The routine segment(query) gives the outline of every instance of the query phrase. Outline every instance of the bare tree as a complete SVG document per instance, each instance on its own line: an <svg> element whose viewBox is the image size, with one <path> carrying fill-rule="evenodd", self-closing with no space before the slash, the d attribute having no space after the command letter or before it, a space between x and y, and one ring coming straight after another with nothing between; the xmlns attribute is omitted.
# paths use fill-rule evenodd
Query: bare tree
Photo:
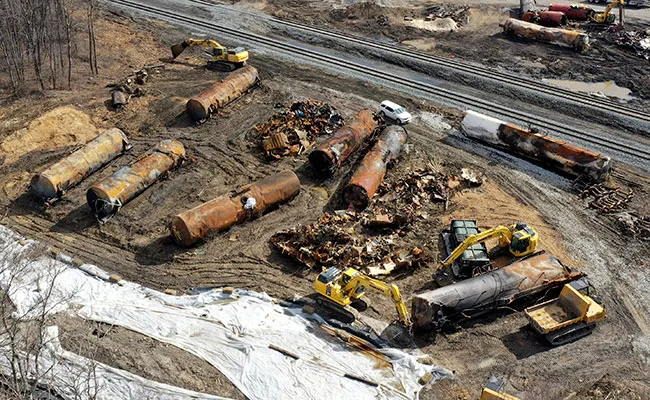
<svg viewBox="0 0 650 400"><path fill-rule="evenodd" d="M88 17L87 15L88 23L89 49L89 61L92 74L98 74L95 33L94 25L96 4L96 0L88 0Z"/></svg>
<svg viewBox="0 0 650 400"><path fill-rule="evenodd" d="M13 399L31 399L46 389L44 379L54 366L40 361L44 348L49 344L44 330L50 322L51 313L69 300L73 294L63 296L56 292L56 282L63 270L61 266L45 255L46 251L42 245L33 244L19 252L10 251L9 246L16 245L10 240L0 246L0 278L2 282L2 290L0 290L0 365L4 367L4 374L0 374L0 385L5 395ZM30 305L26 308L18 308L12 303L12 299L26 294L30 294ZM24 290L35 285L39 290ZM34 263L38 263L37 268Z"/></svg>
<svg viewBox="0 0 650 400"><path fill-rule="evenodd" d="M61 87L61 83L67 81L69 87L71 80L71 19L64 0L0 0L0 47L2 51L2 63L9 76L14 94L19 95L23 93L26 88L27 76L26 72L29 68L33 73L41 90Z"/></svg>

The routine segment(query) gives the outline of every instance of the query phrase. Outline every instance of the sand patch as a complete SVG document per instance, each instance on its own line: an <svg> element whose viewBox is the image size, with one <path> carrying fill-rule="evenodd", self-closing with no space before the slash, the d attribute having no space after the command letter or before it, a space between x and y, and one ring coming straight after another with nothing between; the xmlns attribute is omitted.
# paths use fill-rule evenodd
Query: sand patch
<svg viewBox="0 0 650 400"><path fill-rule="evenodd" d="M1 151L6 154L6 163L11 164L26 154L35 151L54 149L61 147L78 144L83 144L100 134L88 115L70 106L64 106L56 108L33 120L27 127L17 131L6 138L0 146Z"/></svg>
<svg viewBox="0 0 650 400"><path fill-rule="evenodd" d="M414 19L410 21L404 21L405 25L412 26L421 29L435 32L439 32L444 31L449 32L458 30L459 28L456 22L451 18L438 18L433 20L429 21L422 19Z"/></svg>
<svg viewBox="0 0 650 400"><path fill-rule="evenodd" d="M556 256L566 264L570 266L575 266L575 260L568 253L562 242L562 235L546 222L541 214L533 207L521 204L519 200L502 189L495 183L488 179L480 188L464 191L453 196L453 209L449 215L447 221L441 221L448 226L452 219L475 219L481 231L501 225L507 226L520 221L525 222L536 230L539 236L539 247ZM492 246L493 242L489 242L488 247Z"/></svg>

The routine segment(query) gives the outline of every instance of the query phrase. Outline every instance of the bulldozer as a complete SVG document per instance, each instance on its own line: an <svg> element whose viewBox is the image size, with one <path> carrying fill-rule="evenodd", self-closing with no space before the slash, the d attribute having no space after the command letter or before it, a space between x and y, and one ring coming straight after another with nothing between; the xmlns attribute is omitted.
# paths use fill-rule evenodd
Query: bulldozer
<svg viewBox="0 0 650 400"><path fill-rule="evenodd" d="M519 258L529 256L537 251L538 235L535 229L522 222L517 223L510 226L498 226L480 233L474 220L454 220L451 224L451 229L447 232L443 232L443 239L448 255L441 263L436 272L436 280L440 281L440 274L450 267L455 278L468 278L490 270L491 266L491 259L500 252L507 251L512 256ZM488 252L485 241L499 238L497 246Z"/></svg>
<svg viewBox="0 0 650 400"><path fill-rule="evenodd" d="M593 22L600 24L613 24L615 21L615 14L611 13L611 10L616 7L620 7L620 13L621 19L620 23L622 26L623 22L622 20L623 14L623 8L625 4L625 0L614 0L607 5L605 9L602 13L595 13L590 17Z"/></svg>
<svg viewBox="0 0 650 400"><path fill-rule="evenodd" d="M318 275L314 283L314 288L318 295L315 300L318 305L347 316L351 313L344 308L350 306L360 311L367 309L367 305L363 298L368 288L372 289L386 296L391 297L395 305L399 319L399 325L392 324L390 328L389 340L400 343L406 343L411 336L412 322L406 305L397 286L370 277L353 268L342 270L336 267L331 267Z"/></svg>
<svg viewBox="0 0 650 400"><path fill-rule="evenodd" d="M171 46L172 57L175 59L188 47L204 47L211 48L213 52L205 52L212 58L207 61L207 68L212 70L229 72L242 67L246 65L249 55L248 51L242 47L230 48L225 47L213 40L199 40L190 38L181 43Z"/></svg>

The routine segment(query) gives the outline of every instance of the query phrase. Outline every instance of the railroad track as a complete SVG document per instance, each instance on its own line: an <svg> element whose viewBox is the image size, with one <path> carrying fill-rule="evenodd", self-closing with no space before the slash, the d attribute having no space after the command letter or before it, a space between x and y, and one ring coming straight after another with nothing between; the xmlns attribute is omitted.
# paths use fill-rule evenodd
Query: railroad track
<svg viewBox="0 0 650 400"><path fill-rule="evenodd" d="M467 95L440 88L430 84L384 72L371 67L271 38L252 33L243 32L218 25L171 11L137 3L127 0L111 0L111 4L120 5L158 17L181 23L189 24L194 27L203 28L235 38L259 44L286 51L293 54L304 56L350 71L373 77L382 81L428 94L471 108L478 109L523 121L538 127L608 149L617 151L642 160L650 161L650 151L639 148L635 145L630 145L577 129L562 123L555 122L520 111L509 108Z"/></svg>
<svg viewBox="0 0 650 400"><path fill-rule="evenodd" d="M578 102L585 105L607 110L615 113L646 122L650 122L650 114L615 102L609 99L597 98L591 95L574 91L568 89L546 84L536 80L501 71L497 71L482 66L469 64L456 60L452 60L427 53L409 49L402 46L386 43L360 36L330 29L313 27L298 22L271 16L263 16L269 20L279 24L358 44L370 48L379 49L436 65L464 72L505 84L514 85L556 97ZM197 0L189 0L190 2L213 7L227 7L222 5ZM242 12L260 18L260 14L242 10Z"/></svg>

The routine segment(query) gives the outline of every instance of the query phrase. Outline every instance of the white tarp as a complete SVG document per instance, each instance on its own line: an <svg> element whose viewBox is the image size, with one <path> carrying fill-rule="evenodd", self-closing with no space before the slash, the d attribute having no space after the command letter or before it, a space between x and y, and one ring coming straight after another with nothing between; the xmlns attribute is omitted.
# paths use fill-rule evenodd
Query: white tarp
<svg viewBox="0 0 650 400"><path fill-rule="evenodd" d="M231 295L215 290L193 296L171 296L128 282L112 284L55 260L43 256L32 262L18 260L37 246L36 242L23 240L5 227L0 226L0 282L5 288L12 275L11 297L19 315L29 315L42 297L49 294L51 313L66 309L84 318L121 326L176 346L205 360L217 368L250 399L321 399L324 395L341 399L416 399L421 386L417 380L428 371L437 379L450 373L442 369L417 363L414 356L395 350L388 351L392 366L381 366L377 359L351 349L337 339L331 337L296 309L286 309L276 304L265 294L239 290ZM346 373L378 383L377 387L344 377ZM300 356L297 360L272 349L268 345L274 345ZM83 270L97 270L95 266L84 265Z"/></svg>

